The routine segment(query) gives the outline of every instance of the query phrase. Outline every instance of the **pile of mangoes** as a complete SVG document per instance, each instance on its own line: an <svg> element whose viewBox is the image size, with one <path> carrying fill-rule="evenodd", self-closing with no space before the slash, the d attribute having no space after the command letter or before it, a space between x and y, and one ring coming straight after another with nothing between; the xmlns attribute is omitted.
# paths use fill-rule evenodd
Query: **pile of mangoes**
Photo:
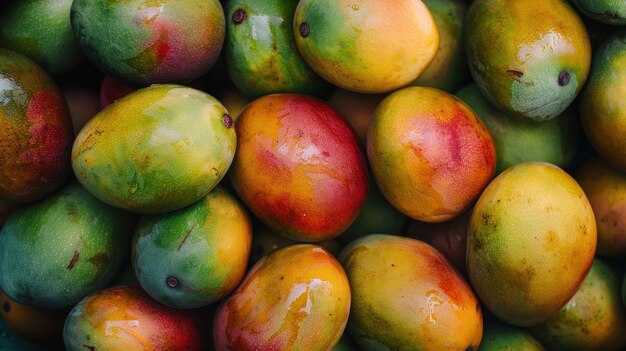
<svg viewBox="0 0 626 351"><path fill-rule="evenodd" d="M194 350L337 350L623 350L626 343L626 1L592 0L13 0L0 4L0 350Z"/></svg>

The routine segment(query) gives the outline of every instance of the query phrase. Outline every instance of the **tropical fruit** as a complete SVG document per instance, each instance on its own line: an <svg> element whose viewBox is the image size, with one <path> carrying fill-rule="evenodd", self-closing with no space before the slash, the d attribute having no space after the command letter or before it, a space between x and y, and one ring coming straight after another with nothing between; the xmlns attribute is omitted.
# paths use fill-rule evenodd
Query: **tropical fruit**
<svg viewBox="0 0 626 351"><path fill-rule="evenodd" d="M79 181L93 194L101 200L113 206L141 213L162 213L176 210L194 203L209 192L223 178L233 159L236 146L236 136L233 120L221 103L211 96L195 89L176 85L155 85L140 90L117 101L92 118L77 136L72 152L72 166Z"/></svg>
<svg viewBox="0 0 626 351"><path fill-rule="evenodd" d="M529 332L521 328L514 327L497 321L486 321L484 327L484 332L482 341L477 351L544 351L545 349Z"/></svg>
<svg viewBox="0 0 626 351"><path fill-rule="evenodd" d="M439 44L439 36L436 25L428 9L421 1L407 0L380 1L372 0L300 0L296 9L293 29L297 46L304 59L321 77L342 88L364 93L381 93L395 90L412 82L426 69L436 55Z"/></svg>
<svg viewBox="0 0 626 351"><path fill-rule="evenodd" d="M626 2L619 0L571 0L572 3L586 16L602 23L613 25L626 25Z"/></svg>
<svg viewBox="0 0 626 351"><path fill-rule="evenodd" d="M70 150L73 139L72 122L65 102L56 85L43 69L22 55L5 49L0 49L0 200L17 203L33 202L41 199L60 187L70 174Z"/></svg>
<svg viewBox="0 0 626 351"><path fill-rule="evenodd" d="M599 155L623 172L626 172L626 98L626 38L626 29L621 29L599 46L594 53L594 60L589 81L581 97L580 104L580 115L583 129L589 141Z"/></svg>
<svg viewBox="0 0 626 351"><path fill-rule="evenodd" d="M64 329L64 338L67 351L104 350L114 350L137 351L143 350L166 351L199 351L204 349L206 343L205 332L202 327L197 311L176 309L165 306L152 299L139 287L128 287L122 286L99 291L84 298L73 308L68 317Z"/></svg>
<svg viewBox="0 0 626 351"><path fill-rule="evenodd" d="M154 83L187 83L207 72L216 62L222 48L225 32L225 21L222 7L218 0L156 1L127 0L123 1L95 0L77 0L72 2L71 15L71 25L79 45L89 60L105 72L121 79L128 84L143 86Z"/></svg>
<svg viewBox="0 0 626 351"><path fill-rule="evenodd" d="M304 350L317 351L329 350L338 342L344 331L348 318L350 307L350 287L345 273L339 262L330 254L319 246L308 244L298 244L285 247L273 252L254 265L235 292L221 303L215 316L213 334L217 351L230 350L247 351L272 349L290 351Z"/></svg>
<svg viewBox="0 0 626 351"><path fill-rule="evenodd" d="M465 36L466 52L471 74L485 96L499 108L511 114L536 121L544 121L556 117L568 107L584 85L588 75L591 58L591 50L589 38L584 25L574 9L564 0L476 0L472 4L468 13Z"/></svg>
<svg viewBox="0 0 626 351"><path fill-rule="evenodd" d="M437 250L418 240L389 235L370 235L352 242L340 253L340 259L347 273L352 294L352 302L348 330L359 346L366 350L459 350L476 349L480 343L483 327L481 309L476 297L467 283Z"/></svg>
<svg viewBox="0 0 626 351"><path fill-rule="evenodd" d="M229 174L234 188L248 208L268 227L275 232L297 241L316 242L332 238L344 231L354 220L363 206L367 192L367 173L365 157L354 132L342 116L322 101L309 96L296 94L276 94L265 96L253 101L242 111L236 124L238 148Z"/></svg>
<svg viewBox="0 0 626 351"><path fill-rule="evenodd" d="M399 210L414 219L430 222L441 222L452 218L469 208L494 175L496 157L492 137L473 111L465 104L450 94L434 88L422 87L410 87L396 91L384 99L377 109L368 130L367 141L367 154L373 175L383 195Z"/></svg>
<svg viewBox="0 0 626 351"><path fill-rule="evenodd" d="M235 289L245 274L252 240L252 228L245 210L233 196L218 187L192 205L177 211L159 215L145 216L141 218L136 230L132 250L133 264L136 275L143 289L159 302L177 308L198 308L219 300Z"/></svg>
<svg viewBox="0 0 626 351"><path fill-rule="evenodd" d="M70 22L70 11L73 0L25 0L11 2L2 9L0 20L0 46L21 53L36 62L49 73L53 75L63 73L77 66L84 58L74 37Z"/></svg>
<svg viewBox="0 0 626 351"><path fill-rule="evenodd" d="M292 27L295 10L299 0L273 0L267 1L245 0L229 0L226 6L226 35L224 51L228 71L230 79L243 93L254 98L273 93L297 93L319 95L330 89L330 84L317 76L300 55L296 46Z"/></svg>
<svg viewBox="0 0 626 351"><path fill-rule="evenodd" d="M107 205L96 199L78 184L74 182L44 200L16 210L10 215L0 234L0 287L13 301L42 308L61 309L71 307L88 294L104 287L112 280L120 267L129 247L132 231L133 217L126 212Z"/></svg>
<svg viewBox="0 0 626 351"><path fill-rule="evenodd" d="M579 184L565 172L556 166L540 162L521 163L508 169L491 182L481 195L473 210L469 225L467 243L467 269L471 283L486 308L503 321L518 326L532 326L544 322L561 309L577 291L590 268L594 257L596 245L596 225L591 206Z"/></svg>

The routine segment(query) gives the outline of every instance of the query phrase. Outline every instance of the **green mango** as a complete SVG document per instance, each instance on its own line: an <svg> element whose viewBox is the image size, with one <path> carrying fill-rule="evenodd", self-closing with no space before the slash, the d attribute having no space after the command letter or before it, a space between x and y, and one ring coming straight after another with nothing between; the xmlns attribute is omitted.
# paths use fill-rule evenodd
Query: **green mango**
<svg viewBox="0 0 626 351"><path fill-rule="evenodd" d="M234 84L245 94L254 98L272 93L287 92L315 95L322 95L330 90L330 84L317 76L300 55L296 46L292 26L294 15L299 0L273 0L267 1L245 0L232 0L227 3L225 11L227 20L226 25L225 56L229 75Z"/></svg>
<svg viewBox="0 0 626 351"><path fill-rule="evenodd" d="M105 287L114 277L128 251L133 221L133 217L127 213L99 201L77 183L72 183L40 202L14 210L0 233L0 286L10 298L20 303L43 308L63 309L71 306L90 293Z"/></svg>
<svg viewBox="0 0 626 351"><path fill-rule="evenodd" d="M612 25L626 25L626 2L622 0L570 0L583 14L592 19L599 22Z"/></svg>
<svg viewBox="0 0 626 351"><path fill-rule="evenodd" d="M477 351L545 351L544 347L527 331L521 328L514 327L497 321L490 321L484 323L484 331L481 343Z"/></svg>

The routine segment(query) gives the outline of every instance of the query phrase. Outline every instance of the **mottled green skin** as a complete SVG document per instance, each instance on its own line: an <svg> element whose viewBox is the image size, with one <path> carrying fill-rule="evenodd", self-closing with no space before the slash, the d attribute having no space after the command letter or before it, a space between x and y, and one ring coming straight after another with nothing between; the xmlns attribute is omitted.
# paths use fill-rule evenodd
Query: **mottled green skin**
<svg viewBox="0 0 626 351"><path fill-rule="evenodd" d="M368 178L368 194L364 206L355 220L338 238L342 242L346 244L361 237L371 234L377 234L382 233L393 234L402 233L408 224L408 217L393 207L385 197L381 193L372 177Z"/></svg>
<svg viewBox="0 0 626 351"><path fill-rule="evenodd" d="M439 48L438 52L433 61L428 67L411 85L434 87L449 92L453 92L461 87L461 85L470 78L469 70L467 64L463 42L463 34L466 15L467 15L468 5L464 2L460 0L422 0L432 15L440 35Z"/></svg>
<svg viewBox="0 0 626 351"><path fill-rule="evenodd" d="M537 121L545 121L556 117L568 107L582 88L586 80L591 59L590 41L584 25L574 9L564 0L475 0L470 7L465 28L465 40L466 52L471 74L483 93L497 106L513 115ZM559 84L559 77L563 71L569 74L569 82L563 86Z"/></svg>
<svg viewBox="0 0 626 351"><path fill-rule="evenodd" d="M74 37L70 23L70 11L72 0L24 0L22 1L14 1L2 11L0 18L0 46L17 51L34 60L52 75L63 73L77 66L84 58Z"/></svg>
<svg viewBox="0 0 626 351"><path fill-rule="evenodd" d="M144 86L155 83L187 83L207 72L216 62L222 49L225 32L225 22L223 10L218 0L195 0L177 1L155 0L76 0L72 2L71 15L71 26L83 53L99 68L131 85Z"/></svg>
<svg viewBox="0 0 626 351"><path fill-rule="evenodd" d="M198 202L181 210L163 215L142 217L135 233L132 252L133 266L142 288L156 300L166 305L177 308L196 308L208 305L224 297L238 285L244 275L250 251L252 236L251 225L244 208L233 196L218 187ZM175 277L181 285L171 288L167 283L167 277Z"/></svg>
<svg viewBox="0 0 626 351"><path fill-rule="evenodd" d="M544 347L528 332L526 330L508 325L500 322L493 321L485 323L483 338L477 351L545 351Z"/></svg>
<svg viewBox="0 0 626 351"><path fill-rule="evenodd" d="M622 0L570 0L583 14L592 19L599 22L611 25L626 25L626 2Z"/></svg>
<svg viewBox="0 0 626 351"><path fill-rule="evenodd" d="M300 93L318 96L327 93L331 85L318 76L314 72L301 57L296 46L292 27L293 19L298 0L277 0L267 1L245 0L233 0L228 2L225 10L227 22L226 26L225 55L229 76L234 84L245 94L254 98L273 93ZM238 10L245 10L245 18L240 24L235 23L233 15Z"/></svg>
<svg viewBox="0 0 626 351"><path fill-rule="evenodd" d="M72 153L72 165L75 173L83 185L98 198L114 206L142 213L164 213L190 205L208 193L223 177L232 162L237 142L234 125L225 122L227 112L221 103L211 96L195 89L174 85L156 85L139 90L117 101L92 118L77 136Z"/></svg>
<svg viewBox="0 0 626 351"><path fill-rule="evenodd" d="M589 80L581 97L580 104L580 115L583 129L591 144L601 157L622 171L626 171L626 98L626 38L626 29L621 29L602 43L594 53L594 59Z"/></svg>
<svg viewBox="0 0 626 351"><path fill-rule="evenodd" d="M15 210L0 233L0 285L7 295L17 302L43 308L60 309L70 307L90 293L105 287L113 278L125 257L130 241L133 219L129 214L109 206L97 200L77 183L73 183L41 202Z"/></svg>
<svg viewBox="0 0 626 351"><path fill-rule="evenodd" d="M33 343L26 340L14 334L9 328L4 320L0 317L0 350L13 351L61 351L65 348L52 346Z"/></svg>
<svg viewBox="0 0 626 351"><path fill-rule="evenodd" d="M535 122L525 119L517 118L502 111L492 104L481 92L476 84L470 84L459 91L455 94L473 109L481 120L488 128L494 140L496 151L496 175L509 167L523 162L534 161L542 161L551 163L563 168L567 167L573 161L582 137L582 132L576 110L572 106L552 120L541 122Z"/></svg>
<svg viewBox="0 0 626 351"><path fill-rule="evenodd" d="M583 284L575 295L563 308L559 313L543 323L530 329L531 333L544 345L549 349L557 351L574 350L582 351L607 350L622 350L626 345L626 312L621 301L621 274L620 270L597 258Z"/></svg>

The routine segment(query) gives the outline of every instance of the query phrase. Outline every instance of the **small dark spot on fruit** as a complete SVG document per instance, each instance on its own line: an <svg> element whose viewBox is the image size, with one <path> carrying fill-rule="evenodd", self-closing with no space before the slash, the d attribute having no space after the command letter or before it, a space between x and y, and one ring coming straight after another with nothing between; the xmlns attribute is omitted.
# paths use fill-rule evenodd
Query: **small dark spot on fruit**
<svg viewBox="0 0 626 351"><path fill-rule="evenodd" d="M3 302L2 307L4 312L6 313L10 312L11 308L10 303L8 301L4 301L6 302Z"/></svg>
<svg viewBox="0 0 626 351"><path fill-rule="evenodd" d="M96 351L96 350L95 346L92 346L84 344L82 346L86 349L90 351Z"/></svg>
<svg viewBox="0 0 626 351"><path fill-rule="evenodd" d="M281 275L280 280L284 280L284 276L282 276Z"/></svg>
<svg viewBox="0 0 626 351"><path fill-rule="evenodd" d="M395 263L394 265L392 262L391 267L395 267Z"/></svg>
<svg viewBox="0 0 626 351"><path fill-rule="evenodd" d="M168 276L166 279L166 283L168 287L173 288L177 288L180 286L180 282L179 279L173 276Z"/></svg>
<svg viewBox="0 0 626 351"><path fill-rule="evenodd" d="M233 13L232 20L235 25L242 24L246 17L246 12L242 9L238 9Z"/></svg>
<svg viewBox="0 0 626 351"><path fill-rule="evenodd" d="M222 118L222 122L227 128L231 128L233 124L233 120L231 116L227 113L225 114L224 114Z"/></svg>
<svg viewBox="0 0 626 351"><path fill-rule="evenodd" d="M559 74L558 81L559 85L562 86L568 85L570 81L570 74L567 72L564 71Z"/></svg>
<svg viewBox="0 0 626 351"><path fill-rule="evenodd" d="M309 35L310 31L308 23L304 22L299 26L299 31L302 37L306 37Z"/></svg>

